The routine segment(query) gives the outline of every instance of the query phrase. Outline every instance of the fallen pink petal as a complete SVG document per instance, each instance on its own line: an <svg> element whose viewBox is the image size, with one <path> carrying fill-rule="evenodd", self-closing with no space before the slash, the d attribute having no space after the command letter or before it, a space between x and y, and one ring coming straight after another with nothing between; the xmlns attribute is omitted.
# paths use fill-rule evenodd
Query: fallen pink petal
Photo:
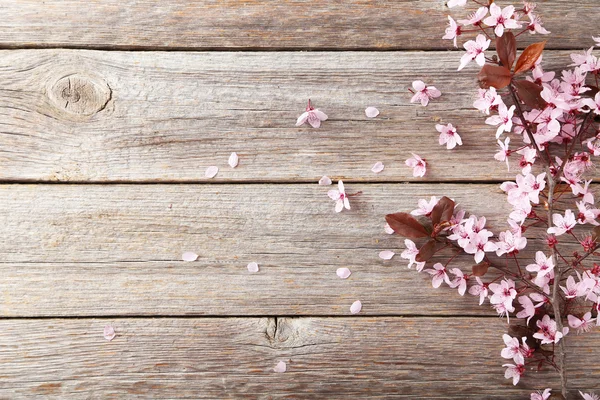
<svg viewBox="0 0 600 400"><path fill-rule="evenodd" d="M384 164L380 162L376 162L378 163L374 164L371 170L373 172L377 174L378 173L382 172L384 169Z"/></svg>
<svg viewBox="0 0 600 400"><path fill-rule="evenodd" d="M388 250L384 250L379 253L379 257L384 260L389 260L396 254L393 252Z"/></svg>
<svg viewBox="0 0 600 400"><path fill-rule="evenodd" d="M332 180L327 176L323 176L319 181L319 185L323 185L325 186L330 185L332 184Z"/></svg>
<svg viewBox="0 0 600 400"><path fill-rule="evenodd" d="M259 272L259 267L257 263L255 262L250 262L247 266L248 271L252 273L256 273Z"/></svg>
<svg viewBox="0 0 600 400"><path fill-rule="evenodd" d="M235 168L238 166L239 160L237 153L233 152L230 156L228 160L228 164L231 168Z"/></svg>
<svg viewBox="0 0 600 400"><path fill-rule="evenodd" d="M351 274L351 273L350 269L344 267L342 268L338 268L336 271L337 276L342 279L347 279Z"/></svg>
<svg viewBox="0 0 600 400"><path fill-rule="evenodd" d="M111 341L116 337L116 333L114 329L111 325L106 325L104 328L103 335L106 340Z"/></svg>
<svg viewBox="0 0 600 400"><path fill-rule="evenodd" d="M394 234L394 230L392 229L388 223L386 223L384 227L384 231L388 234Z"/></svg>
<svg viewBox="0 0 600 400"><path fill-rule="evenodd" d="M285 373L287 370L287 364L283 361L279 361L275 367L273 369L274 372L279 373Z"/></svg>
<svg viewBox="0 0 600 400"><path fill-rule="evenodd" d="M368 107L365 109L365 113L368 118L374 118L378 116L379 115L379 111L377 108L373 107Z"/></svg>
<svg viewBox="0 0 600 400"><path fill-rule="evenodd" d="M182 255L182 260L188 262L192 262L197 260L199 256L196 253L192 252L184 252Z"/></svg>
<svg viewBox="0 0 600 400"><path fill-rule="evenodd" d="M219 170L219 168L215 166L211 166L206 169L205 176L207 178L213 178L218 174Z"/></svg>
<svg viewBox="0 0 600 400"><path fill-rule="evenodd" d="M350 312L353 314L355 314L359 313L362 309L362 305L361 301L357 300L352 304L350 308Z"/></svg>

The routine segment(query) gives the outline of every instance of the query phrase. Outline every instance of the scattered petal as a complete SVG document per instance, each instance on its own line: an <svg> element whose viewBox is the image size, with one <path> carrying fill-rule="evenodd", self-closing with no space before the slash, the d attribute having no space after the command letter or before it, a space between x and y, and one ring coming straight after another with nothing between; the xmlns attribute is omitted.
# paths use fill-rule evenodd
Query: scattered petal
<svg viewBox="0 0 600 400"><path fill-rule="evenodd" d="M394 234L394 230L390 227L390 225L386 223L384 229L387 234Z"/></svg>
<svg viewBox="0 0 600 400"><path fill-rule="evenodd" d="M319 185L330 185L332 184L332 180L328 177L327 176L323 176L319 181Z"/></svg>
<svg viewBox="0 0 600 400"><path fill-rule="evenodd" d="M104 330L103 335L106 340L111 341L116 337L116 333L114 329L111 325L106 325L104 328Z"/></svg>
<svg viewBox="0 0 600 400"><path fill-rule="evenodd" d="M182 256L182 260L188 262L192 262L197 260L198 259L198 255L196 253L192 252L184 252Z"/></svg>
<svg viewBox="0 0 600 400"><path fill-rule="evenodd" d="M273 371L277 373L285 373L287 369L287 364L283 361L279 361L277 365L274 367Z"/></svg>
<svg viewBox="0 0 600 400"><path fill-rule="evenodd" d="M358 300L352 304L350 308L350 312L353 314L356 314L360 312L362 308L362 303Z"/></svg>
<svg viewBox="0 0 600 400"><path fill-rule="evenodd" d="M395 254L394 252L387 250L383 251L382 250L379 254L379 257L384 260L390 260Z"/></svg>
<svg viewBox="0 0 600 400"><path fill-rule="evenodd" d="M231 168L236 168L239 162L239 158L236 152L232 152L229 158L228 163Z"/></svg>
<svg viewBox="0 0 600 400"><path fill-rule="evenodd" d="M378 173L382 172L384 169L384 164L380 162L376 162L378 163L374 164L371 170L373 172L377 174Z"/></svg>
<svg viewBox="0 0 600 400"><path fill-rule="evenodd" d="M367 107L365 111L366 116L369 118L374 118L378 116L379 115L379 111L377 108L373 107Z"/></svg>
<svg viewBox="0 0 600 400"><path fill-rule="evenodd" d="M351 275L351 271L347 268L343 267L345 268L338 268L336 272L337 276L342 279L346 279Z"/></svg>
<svg viewBox="0 0 600 400"><path fill-rule="evenodd" d="M206 169L205 176L207 178L212 178L216 176L219 170L218 167L214 166L211 166Z"/></svg>
<svg viewBox="0 0 600 400"><path fill-rule="evenodd" d="M252 262L247 265L248 272L255 273L259 272L259 267L257 263L256 262Z"/></svg>

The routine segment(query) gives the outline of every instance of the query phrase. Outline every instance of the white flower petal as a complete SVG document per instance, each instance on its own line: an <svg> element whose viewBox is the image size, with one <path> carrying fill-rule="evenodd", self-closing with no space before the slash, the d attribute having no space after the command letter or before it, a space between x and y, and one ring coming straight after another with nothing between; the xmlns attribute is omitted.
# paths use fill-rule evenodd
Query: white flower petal
<svg viewBox="0 0 600 400"><path fill-rule="evenodd" d="M236 168L239 162L239 158L236 152L232 152L229 158L228 163L231 168Z"/></svg>
<svg viewBox="0 0 600 400"><path fill-rule="evenodd" d="M207 178L212 178L216 176L219 170L218 167L214 166L211 166L206 169L205 176Z"/></svg>
<svg viewBox="0 0 600 400"><path fill-rule="evenodd" d="M192 262L197 260L198 259L198 255L196 253L192 252L184 252L182 256L182 260L188 262Z"/></svg>
<svg viewBox="0 0 600 400"><path fill-rule="evenodd" d="M255 273L259 272L259 267L257 263L256 262L252 262L247 265L248 272Z"/></svg>
<svg viewBox="0 0 600 400"><path fill-rule="evenodd" d="M352 304L350 308L350 312L353 314L356 314L360 312L362 308L362 303L358 300Z"/></svg>
<svg viewBox="0 0 600 400"><path fill-rule="evenodd" d="M337 276L342 279L346 279L351 275L351 271L347 268L343 267L345 268L338 268L336 271Z"/></svg>
<svg viewBox="0 0 600 400"><path fill-rule="evenodd" d="M327 176L323 176L319 181L319 185L330 185L332 184L332 180L328 177Z"/></svg>
<svg viewBox="0 0 600 400"><path fill-rule="evenodd" d="M285 362L281 361L274 367L273 371L277 373L285 373L287 369L287 365Z"/></svg>
<svg viewBox="0 0 600 400"><path fill-rule="evenodd" d="M387 250L383 251L382 250L379 254L379 257L384 260L390 260L395 254L394 252Z"/></svg>
<svg viewBox="0 0 600 400"><path fill-rule="evenodd" d="M374 164L371 170L371 171L375 173L379 173L383 171L384 169L384 164L380 162L376 162L378 163Z"/></svg>
<svg viewBox="0 0 600 400"><path fill-rule="evenodd" d="M111 341L116 337L116 333L114 329L111 325L106 325L104 328L103 335L106 340Z"/></svg>
<svg viewBox="0 0 600 400"><path fill-rule="evenodd" d="M379 111L377 108L373 107L367 107L365 111L366 116L369 118L374 118L378 116L379 115Z"/></svg>

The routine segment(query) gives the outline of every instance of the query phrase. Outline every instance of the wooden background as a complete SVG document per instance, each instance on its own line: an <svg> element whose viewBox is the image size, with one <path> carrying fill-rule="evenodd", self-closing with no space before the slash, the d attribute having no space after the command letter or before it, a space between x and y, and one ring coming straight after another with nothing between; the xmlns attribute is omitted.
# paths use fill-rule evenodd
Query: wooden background
<svg viewBox="0 0 600 400"><path fill-rule="evenodd" d="M0 216L0 398L321 398L325 399L386 398L525 399L534 390L558 384L554 372L529 373L516 388L503 378L502 339L507 327L488 306L478 307L476 298L458 296L453 289L433 290L428 277L411 272L398 257L384 262L377 257L381 249L401 250L400 238L383 233L384 214L414 209L419 197L448 195L475 214L487 216L494 230L504 229L508 206L497 184L515 175L493 159L495 134L472 107L475 67L456 74L460 53L447 51L451 42L441 40L448 11L442 0L289 0L285 1L215 0L45 0L0 1ZM544 61L552 69L569 63L569 52L592 46L590 26L597 26L600 10L594 1L541 0L539 10L551 35ZM570 383L576 389L597 390L600 374L597 351L600 337L594 333L568 336ZM351 200L353 209L336 215L325 187L315 184L322 175L345 180L348 192L364 192ZM415 78L437 86L445 95L426 108L409 103L408 87ZM450 152L437 145L435 122L457 124L465 145ZM331 118L317 130L293 125L309 98ZM429 160L428 177L415 180L403 162L413 151ZM542 233L531 230L531 246L521 257L531 258ZM118 336L109 343L101 335L105 324L113 324ZM225 162L233 150L240 155L240 167L231 170ZM365 106L377 106L382 113L375 120L364 117ZM183 251L196 251L200 258L191 264L180 261ZM354 274L345 282L335 275L338 267L349 267ZM206 179L203 171L212 164L222 168L215 179ZM350 316L349 307L358 298L364 304L362 313ZM261 265L259 274L248 274L245 265L253 260ZM375 176L369 169L378 160L386 165L385 171ZM289 364L286 374L273 373L273 367L282 360Z"/></svg>

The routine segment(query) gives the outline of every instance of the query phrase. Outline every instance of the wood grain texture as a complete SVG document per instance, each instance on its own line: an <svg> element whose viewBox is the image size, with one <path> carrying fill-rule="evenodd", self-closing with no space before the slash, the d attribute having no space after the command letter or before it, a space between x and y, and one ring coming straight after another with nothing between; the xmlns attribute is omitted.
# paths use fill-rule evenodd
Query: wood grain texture
<svg viewBox="0 0 600 400"><path fill-rule="evenodd" d="M557 387L557 379L552 371L528 372L516 388L503 377L502 334L506 332L507 325L498 319L382 318L283 318L169 319L150 319L0 320L0 376L0 397L15 399L35 397L84 399L157 398L326 398L331 399L399 397L409 399L524 399L543 382L544 386ZM600 370L595 353L600 337L596 331L585 335L568 337L570 384L572 388L587 390L596 389ZM114 326L118 336L109 343L101 336L105 323ZM280 361L286 361L288 369L285 374L273 373L273 367Z"/></svg>
<svg viewBox="0 0 600 400"><path fill-rule="evenodd" d="M172 0L168 1L144 0L109 0L97 1L75 0L14 0L2 2L3 23L0 32L0 45L7 47L40 46L127 49L371 49L379 50L402 49L449 49L452 43L439 39L443 36L448 13L458 18L466 18L465 10L448 10L444 0L287 0L283 1L253 0ZM590 36L594 33L580 27L595 26L600 16L600 12L593 1L579 0L539 1L538 11L545 21L545 25L553 34L548 45L553 48L581 48L592 44ZM527 34L522 38L529 42L537 39Z"/></svg>
<svg viewBox="0 0 600 400"><path fill-rule="evenodd" d="M457 53L388 52L384 53L304 53L298 52L240 53L106 52L74 50L0 51L0 179L8 181L125 182L192 182L209 181L203 174L210 165L222 167L215 182L316 182L323 175L355 181L395 181L416 180L404 162L414 152L429 160L429 169L425 181L484 181L514 178L514 173L492 158L497 149L494 128L484 124L485 117L471 107L476 87L474 80L476 68L456 74L459 57ZM409 103L411 96L407 89L417 77L437 86L445 95L426 107ZM296 118L304 111L308 97L331 118L318 129L295 127ZM456 124L465 145L450 151L439 145L435 125L440 122ZM570 63L568 52L551 52L543 57L549 68ZM240 166L234 170L227 166L227 159L233 150L240 155ZM381 112L378 118L368 119L364 112L366 106L377 106ZM385 163L385 170L377 175L370 171L376 161Z"/></svg>
<svg viewBox="0 0 600 400"><path fill-rule="evenodd" d="M488 225L496 233L507 228L508 203L497 185L449 185L347 184L347 193L363 192L351 200L352 210L336 214L333 203L326 194L331 187L312 185L6 185L0 186L0 213L3 217L3 228L0 233L0 317L22 316L203 315L347 315L351 304L358 299L363 302L363 315L497 315L488 305L480 307L472 296L461 297L452 289L432 289L429 275L406 269L407 263L397 255L390 261L382 261L377 255L383 250L404 250L403 238L384 233L384 214L413 210L419 198L446 195L455 199L465 210L488 218ZM532 261L543 231L531 229L526 232L532 243L519 256ZM193 251L200 255L198 261L189 264L180 260L184 251ZM471 256L456 259L456 266L468 271L474 263ZM348 280L336 277L336 268L347 267L354 273ZM261 268L259 274L249 274L246 267L249 262L257 262Z"/></svg>

